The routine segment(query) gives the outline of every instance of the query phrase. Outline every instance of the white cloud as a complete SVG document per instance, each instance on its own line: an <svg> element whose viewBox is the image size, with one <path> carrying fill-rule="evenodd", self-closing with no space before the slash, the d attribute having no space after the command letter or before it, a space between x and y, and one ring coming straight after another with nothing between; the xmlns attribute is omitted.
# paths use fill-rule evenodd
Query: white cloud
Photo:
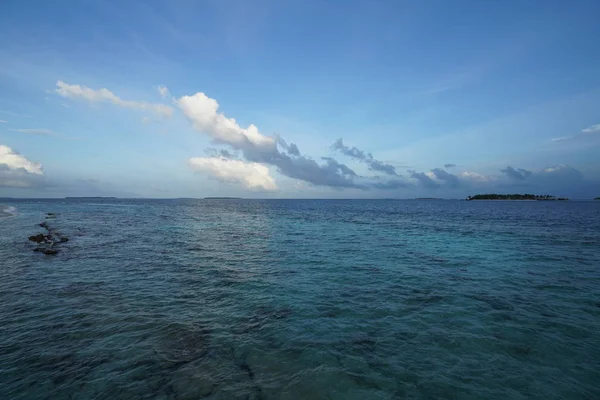
<svg viewBox="0 0 600 400"><path fill-rule="evenodd" d="M163 104L158 104L136 101L124 100L119 97L106 88L102 88L97 90L92 89L85 86L68 84L62 81L58 81L57 84L58 88L54 91L63 97L74 98L78 98L93 102L109 102L122 107L145 111L150 111L169 118L172 114L172 108Z"/></svg>
<svg viewBox="0 0 600 400"><path fill-rule="evenodd" d="M596 124L596 125L591 126L582 130L582 132L587 133L589 133L600 132L600 124Z"/></svg>
<svg viewBox="0 0 600 400"><path fill-rule="evenodd" d="M481 182L489 182L495 180L495 178L493 177L486 176L475 172L465 171L460 173L461 177L472 181Z"/></svg>
<svg viewBox="0 0 600 400"><path fill-rule="evenodd" d="M429 172L424 172L424 174L428 177L433 180L437 180L437 176L431 171L427 171Z"/></svg>
<svg viewBox="0 0 600 400"><path fill-rule="evenodd" d="M53 136L57 136L56 133L51 130L47 129L35 128L37 129L10 129L11 131L30 134L40 135Z"/></svg>
<svg viewBox="0 0 600 400"><path fill-rule="evenodd" d="M7 121L5 120L0 120L0 123L7 123Z"/></svg>
<svg viewBox="0 0 600 400"><path fill-rule="evenodd" d="M575 137L571 136L564 136L566 137L552 138L551 141L554 142L561 142L573 139Z"/></svg>
<svg viewBox="0 0 600 400"><path fill-rule="evenodd" d="M220 181L241 184L249 189L270 191L278 189L274 180L270 175L267 167L259 163L228 159L223 157L196 157L188 160L193 169L200 172L208 173Z"/></svg>
<svg viewBox="0 0 600 400"><path fill-rule="evenodd" d="M39 175L43 175L42 165L38 163L29 160L23 156L17 153L11 148L5 145L0 145L0 165L1 165L10 170L23 170L29 173Z"/></svg>
<svg viewBox="0 0 600 400"><path fill-rule="evenodd" d="M219 105L215 99L210 98L203 93L199 92L192 96L184 96L175 101L185 115L192 123L194 128L209 135L218 141L229 144L235 148L245 149L252 146L255 150L262 150L270 152L276 151L276 141L274 138L262 135L256 126L252 124L245 128L240 127L234 118L228 118L222 113L218 113Z"/></svg>
<svg viewBox="0 0 600 400"><path fill-rule="evenodd" d="M161 97L163 98L167 98L169 95L170 94L167 86L165 85L160 85L156 88Z"/></svg>

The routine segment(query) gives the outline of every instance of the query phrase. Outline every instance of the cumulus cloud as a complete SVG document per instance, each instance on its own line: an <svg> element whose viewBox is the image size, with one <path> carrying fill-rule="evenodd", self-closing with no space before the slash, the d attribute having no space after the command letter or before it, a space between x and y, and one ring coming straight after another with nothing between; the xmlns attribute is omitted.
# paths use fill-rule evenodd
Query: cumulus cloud
<svg viewBox="0 0 600 400"><path fill-rule="evenodd" d="M38 135L51 136L57 136L57 134L51 130L47 129L35 128L37 129L10 129L11 131L30 134Z"/></svg>
<svg viewBox="0 0 600 400"><path fill-rule="evenodd" d="M511 166L507 166L506 168L499 170L510 178L514 180L522 181L528 178L532 175L532 172L528 170L520 168L519 169L515 169Z"/></svg>
<svg viewBox="0 0 600 400"><path fill-rule="evenodd" d="M0 164L5 166L11 170L17 170L21 169L27 172L32 174L43 175L42 165L38 163L29 160L16 152L11 148L5 145L0 145Z"/></svg>
<svg viewBox="0 0 600 400"><path fill-rule="evenodd" d="M342 138L338 138L331 147L331 148L351 158L353 158L359 161L366 163L371 170L381 172L393 176L398 176L394 166L385 163L378 160L374 159L371 153L367 153L355 147L350 147L344 144Z"/></svg>
<svg viewBox="0 0 600 400"><path fill-rule="evenodd" d="M163 104L157 104L140 101L136 101L124 100L119 97L109 90L105 88L95 90L81 85L74 85L68 84L62 81L58 81L55 92L61 96L71 98L82 99L91 102L108 102L122 107L144 111L149 111L163 116L170 117L172 114L172 108Z"/></svg>
<svg viewBox="0 0 600 400"><path fill-rule="evenodd" d="M448 163L449 164L445 164L444 167L445 168L452 168L456 167L456 164Z"/></svg>
<svg viewBox="0 0 600 400"><path fill-rule="evenodd" d="M483 175L475 172L468 171L464 171L460 173L460 177L466 180L468 180L476 182L482 182L480 183L493 181L495 179L492 177Z"/></svg>
<svg viewBox="0 0 600 400"><path fill-rule="evenodd" d="M308 157L302 155L297 146L293 144L289 145L279 137L271 137L263 135L256 126L252 124L245 128L240 126L234 118L229 118L219 111L219 105L215 99L210 98L203 93L199 92L191 96L183 96L175 101L178 106L196 130L211 137L218 143L227 145L234 149L242 152L243 156L247 161L275 166L281 174L317 185L336 187L345 187L362 188L366 187L353 181L356 175L350 168L332 159L325 159L323 165ZM285 152L279 150L278 144L284 148Z"/></svg>
<svg viewBox="0 0 600 400"><path fill-rule="evenodd" d="M23 188L37 186L42 182L43 176L43 169L41 164L29 160L6 145L0 145L0 187L10 187Z"/></svg>
<svg viewBox="0 0 600 400"><path fill-rule="evenodd" d="M459 187L461 183L460 178L448 172L443 169L437 168L435 168L430 171L435 175L435 176L438 180L446 182L450 187L454 188Z"/></svg>
<svg viewBox="0 0 600 400"><path fill-rule="evenodd" d="M276 135L276 139L278 144L289 154L291 155L298 156L300 155L300 152L296 144L292 143L288 144L280 135Z"/></svg>
<svg viewBox="0 0 600 400"><path fill-rule="evenodd" d="M441 187L440 186L434 179L432 179L435 175L432 173L427 174L429 173L418 172L413 170L409 170L410 176L414 179L418 181L418 183L424 187L432 189L437 188Z"/></svg>
<svg viewBox="0 0 600 400"><path fill-rule="evenodd" d="M160 85L156 88L161 97L163 98L167 98L169 95L170 94L168 89L166 85Z"/></svg>
<svg viewBox="0 0 600 400"><path fill-rule="evenodd" d="M536 180L542 180L548 182L556 182L560 181L565 182L572 182L581 180L583 178L583 174L578 170L568 165L560 164L559 165L551 166L545 168L539 171L535 175Z"/></svg>
<svg viewBox="0 0 600 400"><path fill-rule="evenodd" d="M189 162L193 169L200 172L207 173L219 180L225 182L240 184L251 190L258 190L271 191L277 189L274 179L270 176L268 168L261 164L253 162L246 162L239 160L234 160L222 157L196 157L190 159Z"/></svg>

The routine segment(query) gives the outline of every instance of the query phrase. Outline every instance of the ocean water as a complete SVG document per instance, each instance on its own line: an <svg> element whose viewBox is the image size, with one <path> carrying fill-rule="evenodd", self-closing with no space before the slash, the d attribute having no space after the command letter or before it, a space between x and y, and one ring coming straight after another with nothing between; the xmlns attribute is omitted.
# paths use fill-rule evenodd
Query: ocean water
<svg viewBox="0 0 600 400"><path fill-rule="evenodd" d="M525 399L600 399L600 202L501 202L350 200L5 200L0 217L0 399ZM57 215L46 223L71 239L57 246L59 253L55 257L31 251L37 246L26 238L44 230L38 226L48 211Z"/></svg>

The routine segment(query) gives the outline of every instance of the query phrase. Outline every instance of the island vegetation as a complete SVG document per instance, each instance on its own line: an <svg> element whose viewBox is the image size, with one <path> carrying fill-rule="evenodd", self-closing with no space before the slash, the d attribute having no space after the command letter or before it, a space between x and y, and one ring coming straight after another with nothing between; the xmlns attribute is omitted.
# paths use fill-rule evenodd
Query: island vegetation
<svg viewBox="0 0 600 400"><path fill-rule="evenodd" d="M521 194L478 194L473 196L468 196L466 200L520 200L543 201L568 200L567 198L561 198L546 194L547 195Z"/></svg>
<svg viewBox="0 0 600 400"><path fill-rule="evenodd" d="M596 198L593 199L595 200L600 200L600 197L596 197Z"/></svg>

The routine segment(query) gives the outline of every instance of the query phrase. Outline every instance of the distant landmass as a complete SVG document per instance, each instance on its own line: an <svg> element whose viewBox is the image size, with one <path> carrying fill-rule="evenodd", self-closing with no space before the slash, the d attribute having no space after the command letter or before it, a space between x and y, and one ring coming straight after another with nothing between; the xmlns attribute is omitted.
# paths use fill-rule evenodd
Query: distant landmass
<svg viewBox="0 0 600 400"><path fill-rule="evenodd" d="M65 199L117 199L116 197L112 197L94 196L82 196L80 197L65 197Z"/></svg>
<svg viewBox="0 0 600 400"><path fill-rule="evenodd" d="M443 198L427 197L421 197L419 198L414 199L416 200L443 200Z"/></svg>
<svg viewBox="0 0 600 400"><path fill-rule="evenodd" d="M466 197L468 201L473 200L521 200L544 201L562 201L569 200L566 198L562 198L549 195L520 194L519 194L476 194L478 195Z"/></svg>
<svg viewBox="0 0 600 400"><path fill-rule="evenodd" d="M227 199L243 199L240 197L204 197L204 199L220 200Z"/></svg>
<svg viewBox="0 0 600 400"><path fill-rule="evenodd" d="M600 200L600 197L596 197L596 198L593 199L595 200Z"/></svg>

